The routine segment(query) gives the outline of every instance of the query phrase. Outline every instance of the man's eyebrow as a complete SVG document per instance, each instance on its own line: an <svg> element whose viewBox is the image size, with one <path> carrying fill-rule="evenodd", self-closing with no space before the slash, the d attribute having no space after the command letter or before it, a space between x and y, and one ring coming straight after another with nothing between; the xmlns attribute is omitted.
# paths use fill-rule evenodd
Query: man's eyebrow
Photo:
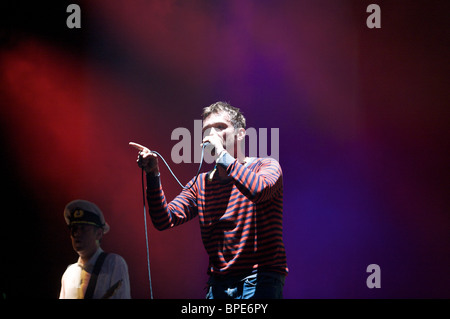
<svg viewBox="0 0 450 319"><path fill-rule="evenodd" d="M220 121L222 122L216 122L208 125L202 128L202 132L203 132L208 129L217 125L223 125L228 126L228 123L224 122Z"/></svg>

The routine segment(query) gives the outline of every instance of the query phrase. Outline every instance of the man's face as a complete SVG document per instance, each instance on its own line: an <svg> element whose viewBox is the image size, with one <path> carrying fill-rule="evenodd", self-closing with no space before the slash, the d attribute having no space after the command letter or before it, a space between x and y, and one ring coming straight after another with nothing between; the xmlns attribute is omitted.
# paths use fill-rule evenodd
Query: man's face
<svg viewBox="0 0 450 319"><path fill-rule="evenodd" d="M98 246L98 241L102 236L102 229L92 225L82 224L77 224L70 227L70 232L72 243L73 249L78 253L85 254L89 254L91 252L95 252Z"/></svg>
<svg viewBox="0 0 450 319"><path fill-rule="evenodd" d="M231 154L235 154L235 149L236 131L229 118L228 114L224 112L218 113L213 113L203 120L203 130L202 128L203 137L215 135L219 136L221 138L223 147Z"/></svg>

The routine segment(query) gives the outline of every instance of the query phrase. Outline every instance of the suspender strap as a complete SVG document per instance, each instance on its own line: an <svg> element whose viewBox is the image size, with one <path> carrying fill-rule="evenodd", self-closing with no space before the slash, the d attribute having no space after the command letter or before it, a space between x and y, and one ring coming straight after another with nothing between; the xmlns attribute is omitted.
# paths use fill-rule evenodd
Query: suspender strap
<svg viewBox="0 0 450 319"><path fill-rule="evenodd" d="M88 284L84 298L85 299L92 299L93 293L94 293L97 281L98 275L102 267L104 261L108 253L102 252L98 257L96 262Z"/></svg>

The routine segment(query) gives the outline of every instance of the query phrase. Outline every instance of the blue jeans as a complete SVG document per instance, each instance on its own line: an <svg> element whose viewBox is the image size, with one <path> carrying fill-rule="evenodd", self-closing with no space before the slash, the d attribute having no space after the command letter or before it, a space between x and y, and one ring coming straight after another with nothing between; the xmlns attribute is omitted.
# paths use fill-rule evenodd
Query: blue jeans
<svg viewBox="0 0 450 319"><path fill-rule="evenodd" d="M229 277L221 278L217 276L211 276L208 282L208 291L206 295L206 299L283 299L283 290L285 279L284 275L273 272L261 272L242 277Z"/></svg>

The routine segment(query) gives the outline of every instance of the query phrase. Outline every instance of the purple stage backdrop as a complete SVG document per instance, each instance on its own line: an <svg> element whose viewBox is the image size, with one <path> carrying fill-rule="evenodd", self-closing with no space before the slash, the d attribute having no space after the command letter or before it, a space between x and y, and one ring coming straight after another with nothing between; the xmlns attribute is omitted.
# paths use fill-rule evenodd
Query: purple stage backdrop
<svg viewBox="0 0 450 319"><path fill-rule="evenodd" d="M284 292L285 298L450 298L449 127L449 3L444 1L349 1L342 0L246 1L97 1L91 1L59 1L53 5L37 2L2 4L0 78L3 213L0 236L5 258L1 263L0 292L8 298L36 297L36 287L40 287L39 298L58 298L61 277L68 264L77 261L63 217L64 205L77 197L93 201L102 209L112 230L104 237L102 248L123 255L129 266L132 298L150 298L149 291L141 184L141 172L136 164L137 152L127 145L132 140L162 153L183 184L195 175L194 149L200 147L194 137L194 120L201 119L202 108L222 99L241 109L260 140L267 128L268 155L278 147L284 180L284 235L289 271ZM152 281L154 298L204 298L208 258L201 242L198 218L177 228L161 232L148 225ZM175 164L170 155L178 140L170 138L175 128L186 128L191 134L192 162ZM174 198L181 190L164 165L160 162L162 181L167 197ZM68 28L66 8L72 2L80 4L82 28ZM380 6L381 28L368 28L366 7L373 2ZM367 287L368 265L379 264L381 288Z"/></svg>

